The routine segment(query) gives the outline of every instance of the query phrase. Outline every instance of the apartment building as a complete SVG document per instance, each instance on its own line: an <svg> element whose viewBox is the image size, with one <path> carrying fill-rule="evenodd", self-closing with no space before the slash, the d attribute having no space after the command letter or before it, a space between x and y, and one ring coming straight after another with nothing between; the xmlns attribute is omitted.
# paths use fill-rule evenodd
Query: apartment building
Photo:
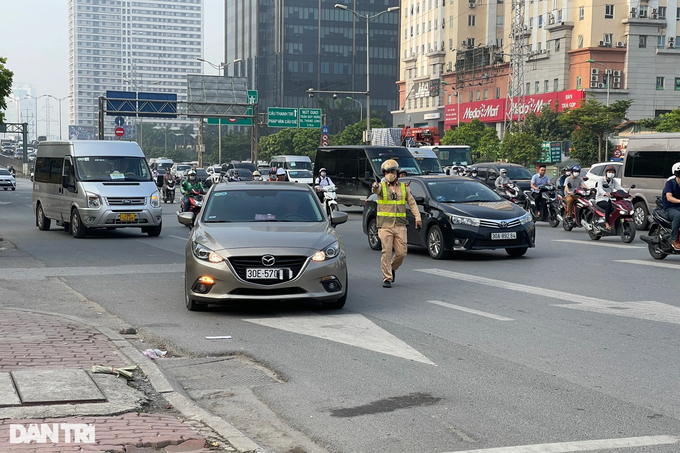
<svg viewBox="0 0 680 453"><path fill-rule="evenodd" d="M526 96L525 111L536 111L549 101L563 108L576 106L583 97L592 96L604 103L625 99L635 101L628 115L632 119L657 116L680 106L680 51L675 47L679 34L680 9L676 0L632 0L622 4L606 0L526 0L525 5L524 85L522 95ZM502 130L507 100L511 41L512 10L510 0L402 0L401 22L400 109L394 112L395 125L436 126L443 130L475 117Z"/></svg>
<svg viewBox="0 0 680 453"><path fill-rule="evenodd" d="M176 93L179 101L186 100L187 73L201 73L202 63L196 60L203 53L203 0L164 0L142 1L104 0L68 0L69 20L69 124L79 129L92 130L97 126L98 97L104 95L106 90ZM111 139L114 126L112 121L106 121L106 136Z"/></svg>

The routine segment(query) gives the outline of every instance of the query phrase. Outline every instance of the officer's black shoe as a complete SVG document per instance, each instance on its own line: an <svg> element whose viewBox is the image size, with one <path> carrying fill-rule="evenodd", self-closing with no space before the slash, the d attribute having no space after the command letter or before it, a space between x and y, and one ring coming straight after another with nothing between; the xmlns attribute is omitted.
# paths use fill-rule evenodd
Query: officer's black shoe
<svg viewBox="0 0 680 453"><path fill-rule="evenodd" d="M394 269L392 272L392 278L391 282L394 283L396 278L396 272Z"/></svg>
<svg viewBox="0 0 680 453"><path fill-rule="evenodd" d="M391 288L391 282L388 280L384 280L383 283L383 287L386 288Z"/></svg>

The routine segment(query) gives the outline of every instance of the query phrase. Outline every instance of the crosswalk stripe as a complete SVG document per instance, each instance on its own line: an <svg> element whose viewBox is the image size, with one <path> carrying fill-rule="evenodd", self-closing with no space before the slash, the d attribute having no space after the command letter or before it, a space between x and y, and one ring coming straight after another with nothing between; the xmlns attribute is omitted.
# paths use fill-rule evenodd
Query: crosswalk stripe
<svg viewBox="0 0 680 453"><path fill-rule="evenodd" d="M633 260L614 260L614 262L617 262L630 264L643 265L647 266L658 267L680 270L680 264L664 263L655 261Z"/></svg>
<svg viewBox="0 0 680 453"><path fill-rule="evenodd" d="M632 249L643 249L647 247L629 245L625 244L618 244L603 242L590 241L590 242L586 241L566 239L556 239L551 241L553 242L572 243L582 245L591 245L595 246L615 248Z"/></svg>
<svg viewBox="0 0 680 453"><path fill-rule="evenodd" d="M440 301L434 300L428 300L427 302L429 303L456 310L489 318L494 319L500 321L514 321L514 319L501 316L477 310L448 303Z"/></svg>

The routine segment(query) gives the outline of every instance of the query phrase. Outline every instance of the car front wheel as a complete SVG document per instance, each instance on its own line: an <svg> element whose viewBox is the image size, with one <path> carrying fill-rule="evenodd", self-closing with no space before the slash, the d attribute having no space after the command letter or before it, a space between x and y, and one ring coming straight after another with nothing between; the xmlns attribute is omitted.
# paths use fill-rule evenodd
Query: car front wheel
<svg viewBox="0 0 680 453"><path fill-rule="evenodd" d="M506 253L511 257L520 257L525 255L528 249L527 247L523 247L521 248L510 248L506 249Z"/></svg>
<svg viewBox="0 0 680 453"><path fill-rule="evenodd" d="M442 259L446 257L446 252L444 249L444 243L443 236L441 228L437 225L433 225L429 230L427 236L427 247L429 255L434 259L438 260Z"/></svg>
<svg viewBox="0 0 680 453"><path fill-rule="evenodd" d="M381 250L382 248L381 242L379 237L377 224L376 219L371 219L369 223L367 231L368 231L368 240L370 248L374 250Z"/></svg>

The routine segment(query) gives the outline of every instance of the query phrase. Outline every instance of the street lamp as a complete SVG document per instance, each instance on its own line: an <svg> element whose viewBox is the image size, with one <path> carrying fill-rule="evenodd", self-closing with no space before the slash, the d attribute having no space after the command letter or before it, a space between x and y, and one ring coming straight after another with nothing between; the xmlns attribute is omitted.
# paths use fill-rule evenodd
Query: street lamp
<svg viewBox="0 0 680 453"><path fill-rule="evenodd" d="M607 92L606 105L609 106L610 89L611 83L611 70L604 64L596 61L592 59L587 59L586 62L593 64L597 64L602 66L606 69L607 73Z"/></svg>
<svg viewBox="0 0 680 453"><path fill-rule="evenodd" d="M364 120L363 119L363 106L360 101L354 99L350 96L347 96L346 99L350 100L359 104L360 108L360 121Z"/></svg>
<svg viewBox="0 0 680 453"><path fill-rule="evenodd" d="M31 98L35 100L35 140L37 143L38 139L38 100L43 97L45 97L48 95L35 96L29 95L31 94L26 94L25 97L27 98Z"/></svg>
<svg viewBox="0 0 680 453"><path fill-rule="evenodd" d="M234 60L230 62L217 64L211 62L200 57L196 57L196 60L206 63L212 67L218 70L218 76L219 74L219 70L224 69L224 75L227 75L227 70L229 65L232 64L236 63L243 62L243 59L239 58Z"/></svg>
<svg viewBox="0 0 680 453"><path fill-rule="evenodd" d="M460 108L460 100L461 94L459 91L455 91L452 93L456 96L457 100L457 121L456 126L458 127L460 124L460 119L461 115Z"/></svg>
<svg viewBox="0 0 680 453"><path fill-rule="evenodd" d="M63 100L68 99L68 96L62 98L58 98L52 95L48 94L44 96L56 99L59 103L59 127L60 131L59 136L59 140L62 140L62 111L61 107L62 103Z"/></svg>
<svg viewBox="0 0 680 453"><path fill-rule="evenodd" d="M370 43L370 37L369 26L371 22L374 22L385 13L390 12L398 11L401 7L391 7L372 16L367 13L365 16L358 13L354 10L349 9L346 5L339 4L335 4L335 8L351 12L358 19L365 21L366 25L366 76L367 80L366 93L367 105L366 103L367 117L367 129L366 127L367 135L366 140L370 142L371 131L370 120L370 53L369 49Z"/></svg>

